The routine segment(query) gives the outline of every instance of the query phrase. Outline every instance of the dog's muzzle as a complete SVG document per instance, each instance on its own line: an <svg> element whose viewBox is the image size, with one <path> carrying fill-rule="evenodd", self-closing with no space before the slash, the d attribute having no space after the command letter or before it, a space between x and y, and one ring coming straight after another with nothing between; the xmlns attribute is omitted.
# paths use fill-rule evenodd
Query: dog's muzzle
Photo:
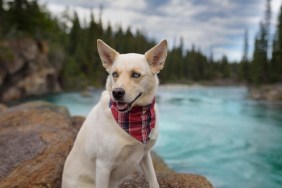
<svg viewBox="0 0 282 188"><path fill-rule="evenodd" d="M140 93L136 96L134 100L128 103L127 103L117 100L113 93L114 98L116 101L116 107L119 112L125 112L129 111L132 107L133 103L140 97L141 97L142 93Z"/></svg>

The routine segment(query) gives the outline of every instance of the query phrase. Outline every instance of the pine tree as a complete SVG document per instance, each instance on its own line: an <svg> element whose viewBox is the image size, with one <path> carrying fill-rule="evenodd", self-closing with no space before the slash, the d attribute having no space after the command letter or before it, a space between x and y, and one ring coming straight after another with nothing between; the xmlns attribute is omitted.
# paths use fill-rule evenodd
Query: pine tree
<svg viewBox="0 0 282 188"><path fill-rule="evenodd" d="M268 56L270 49L269 45L270 35L271 11L271 0L266 0L266 7L264 19L260 24L260 29L256 37L255 42L254 48L253 59L251 67L251 75L252 79L251 79L254 84L259 85L270 82L270 77L269 73L270 67L268 59Z"/></svg>
<svg viewBox="0 0 282 188"><path fill-rule="evenodd" d="M12 24L12 28L16 29L14 30L24 31L29 29L30 25L27 23L29 19L26 14L25 9L27 9L28 6L29 8L29 2L26 0L16 0L18 1L13 1L9 2L9 9L8 11L9 15L8 19L11 24Z"/></svg>
<svg viewBox="0 0 282 188"><path fill-rule="evenodd" d="M85 36L80 36L87 39L85 41L85 46L84 51L85 49L85 55L87 59L86 71L88 76L92 80L96 77L95 70L97 68L96 64L98 64L96 54L95 52L97 51L96 41L97 39L95 35L96 35L97 25L95 22L93 13L91 11L89 27L87 28L85 28L86 32Z"/></svg>
<svg viewBox="0 0 282 188"><path fill-rule="evenodd" d="M0 0L0 37L2 37L3 30L4 26L5 28L4 23L5 20L4 15L3 0Z"/></svg>
<svg viewBox="0 0 282 188"><path fill-rule="evenodd" d="M279 14L277 30L278 40L278 45L277 43L278 47L277 47L278 49L277 59L277 63L278 77L279 81L282 81L282 6L281 4L280 10L280 14Z"/></svg>
<svg viewBox="0 0 282 188"><path fill-rule="evenodd" d="M79 19L77 14L75 11L74 16L74 17L72 21L72 27L69 35L69 39L68 52L70 54L75 54L77 47L81 39L80 40L81 32L81 27Z"/></svg>
<svg viewBox="0 0 282 188"><path fill-rule="evenodd" d="M246 29L244 34L244 38L243 53L242 59L240 64L239 77L240 80L243 81L249 82L250 80L250 65L248 57L249 46L248 41L248 29Z"/></svg>
<svg viewBox="0 0 282 188"><path fill-rule="evenodd" d="M271 9L271 0L266 0L266 4L265 15L264 19L265 35L266 44L267 58L270 51L270 33L271 17L272 12Z"/></svg>
<svg viewBox="0 0 282 188"><path fill-rule="evenodd" d="M179 45L180 46L176 47L175 56L175 62L179 63L178 64L178 68L174 71L177 71L175 72L178 78L179 79L183 80L184 78L185 73L183 72L184 68L183 57L184 45L184 41L183 37L180 37L179 44Z"/></svg>
<svg viewBox="0 0 282 188"><path fill-rule="evenodd" d="M67 58L65 64L64 62L63 71L63 83L64 87L68 89L73 88L75 83L81 82L81 85L85 85L82 80L85 76L86 78L85 70L87 69L85 66L85 54L83 49L84 47L82 43L82 31L83 33L80 23L80 21L76 12L74 12L74 15L72 19L72 26L70 32L68 36L67 51Z"/></svg>
<svg viewBox="0 0 282 188"><path fill-rule="evenodd" d="M209 58L208 56L207 62L206 75L207 73L206 78L208 80L210 80L215 78L216 77L215 70L215 62L214 57L213 50L211 47Z"/></svg>
<svg viewBox="0 0 282 188"><path fill-rule="evenodd" d="M273 82L282 81L282 6L281 4L280 11L278 18L278 22L275 35L273 41L273 45L272 57L271 61L270 68L271 81Z"/></svg>
<svg viewBox="0 0 282 188"><path fill-rule="evenodd" d="M111 26L109 22L106 32L106 37L109 41L109 45L112 45L113 41L113 31Z"/></svg>
<svg viewBox="0 0 282 188"><path fill-rule="evenodd" d="M248 29L246 29L244 35L244 39L243 54L242 61L248 61L248 54L249 50L248 37Z"/></svg>
<svg viewBox="0 0 282 188"><path fill-rule="evenodd" d="M6 14L5 19L5 23L6 21L4 33L10 36L19 36L26 35L35 37L37 39L44 39L48 38L53 37L57 34L61 34L60 33L58 25L57 20L50 18L50 13L43 7L38 4L36 0L16 0L12 1L8 1Z"/></svg>
<svg viewBox="0 0 282 188"><path fill-rule="evenodd" d="M254 48L253 61L251 67L252 82L257 85L260 85L264 83L267 83L268 68L267 59L267 50L266 45L267 47L266 40L266 32L263 23L261 23L260 26L260 30L255 40Z"/></svg>
<svg viewBox="0 0 282 188"><path fill-rule="evenodd" d="M224 79L226 79L230 77L230 69L227 56L224 55L222 58L220 65L221 69L220 67L221 70L223 80Z"/></svg>
<svg viewBox="0 0 282 188"><path fill-rule="evenodd" d="M0 0L0 17L4 11L4 9L3 4L4 4L3 0Z"/></svg>

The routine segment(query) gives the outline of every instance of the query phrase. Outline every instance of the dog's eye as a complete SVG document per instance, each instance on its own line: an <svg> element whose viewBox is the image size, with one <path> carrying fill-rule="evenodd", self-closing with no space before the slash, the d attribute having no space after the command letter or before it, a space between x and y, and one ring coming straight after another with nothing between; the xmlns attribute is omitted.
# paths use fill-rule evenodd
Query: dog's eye
<svg viewBox="0 0 282 188"><path fill-rule="evenodd" d="M134 72L132 74L133 79L134 78L138 78L142 75L141 74Z"/></svg>
<svg viewBox="0 0 282 188"><path fill-rule="evenodd" d="M112 75L112 76L116 78L117 76L118 78L118 73L117 72L113 72Z"/></svg>

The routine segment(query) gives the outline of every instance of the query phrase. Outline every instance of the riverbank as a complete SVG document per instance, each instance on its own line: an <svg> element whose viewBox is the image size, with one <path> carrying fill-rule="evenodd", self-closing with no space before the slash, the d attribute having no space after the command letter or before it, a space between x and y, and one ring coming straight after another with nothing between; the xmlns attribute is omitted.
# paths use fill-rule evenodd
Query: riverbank
<svg viewBox="0 0 282 188"><path fill-rule="evenodd" d="M42 187L59 188L61 184L61 178L64 162L71 148L77 133L85 117L77 116L71 116L67 108L44 102L36 101L17 105L10 108L4 105L0 105L0 187ZM155 154L153 154L153 161L160 187L165 188L169 187L178 188L188 187L199 188L212 188L211 183L203 176L192 174L177 173L167 167L163 160ZM137 171L122 184L121 188L133 188L138 187L143 188L147 187L143 175Z"/></svg>
<svg viewBox="0 0 282 188"><path fill-rule="evenodd" d="M219 84L212 82L203 83L201 82L192 82L188 84L179 84L175 83L169 84L164 84L160 85L160 88L172 89L187 88L193 88L214 87L246 87L248 90L248 98L256 100L278 101L282 101L282 83L270 84L263 85L259 86L254 86L243 84L238 83L228 84L225 82L218 82L221 83L225 83L223 84Z"/></svg>
<svg viewBox="0 0 282 188"><path fill-rule="evenodd" d="M269 100L271 101L282 100L282 83L276 83L278 84L267 85L263 85L259 87L253 87L255 86L249 87L249 97L256 100Z"/></svg>

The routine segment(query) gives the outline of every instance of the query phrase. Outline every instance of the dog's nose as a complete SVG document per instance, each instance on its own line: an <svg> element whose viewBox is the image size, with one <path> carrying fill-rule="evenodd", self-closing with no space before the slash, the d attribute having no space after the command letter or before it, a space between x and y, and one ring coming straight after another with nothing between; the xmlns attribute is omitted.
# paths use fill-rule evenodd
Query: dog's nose
<svg viewBox="0 0 282 188"><path fill-rule="evenodd" d="M124 96L125 92L125 90L121 88L116 88L112 91L113 97L117 100L123 99L121 98Z"/></svg>

